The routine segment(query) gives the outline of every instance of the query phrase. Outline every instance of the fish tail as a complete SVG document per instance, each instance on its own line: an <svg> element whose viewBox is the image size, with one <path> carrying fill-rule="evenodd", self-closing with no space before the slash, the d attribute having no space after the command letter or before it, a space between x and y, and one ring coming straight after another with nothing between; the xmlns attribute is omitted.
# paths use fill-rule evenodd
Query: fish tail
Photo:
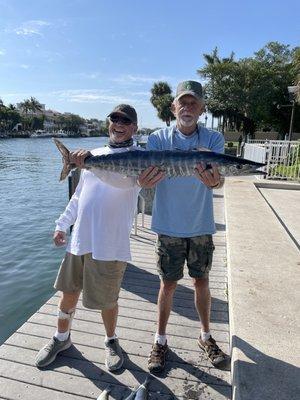
<svg viewBox="0 0 300 400"><path fill-rule="evenodd" d="M64 180L69 174L73 167L71 163L70 162L70 151L64 146L62 142L55 138L53 138L54 141L58 149L62 155L63 159L63 167L60 176L60 181Z"/></svg>

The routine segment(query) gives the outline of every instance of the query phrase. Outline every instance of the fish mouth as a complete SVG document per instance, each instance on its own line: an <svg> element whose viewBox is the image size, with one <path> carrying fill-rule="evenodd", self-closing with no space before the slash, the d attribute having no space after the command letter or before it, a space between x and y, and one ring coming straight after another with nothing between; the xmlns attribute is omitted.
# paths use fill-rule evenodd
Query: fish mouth
<svg viewBox="0 0 300 400"><path fill-rule="evenodd" d="M248 175L266 175L267 173L265 170L266 165L265 164L262 164L258 165L242 165L238 167L238 171L239 169L243 174Z"/></svg>

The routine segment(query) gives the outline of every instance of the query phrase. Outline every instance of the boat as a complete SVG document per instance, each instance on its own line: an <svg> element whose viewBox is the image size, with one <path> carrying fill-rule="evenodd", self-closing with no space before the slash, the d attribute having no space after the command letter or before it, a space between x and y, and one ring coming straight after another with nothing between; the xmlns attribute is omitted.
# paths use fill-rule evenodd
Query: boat
<svg viewBox="0 0 300 400"><path fill-rule="evenodd" d="M29 138L48 138L52 136L53 134L50 132L43 130L37 130L29 136L31 137Z"/></svg>
<svg viewBox="0 0 300 400"><path fill-rule="evenodd" d="M44 138L57 137L61 138L68 137L67 133L60 129L60 130L56 132L52 132L43 130L37 130L29 136L31 137L29 138Z"/></svg>

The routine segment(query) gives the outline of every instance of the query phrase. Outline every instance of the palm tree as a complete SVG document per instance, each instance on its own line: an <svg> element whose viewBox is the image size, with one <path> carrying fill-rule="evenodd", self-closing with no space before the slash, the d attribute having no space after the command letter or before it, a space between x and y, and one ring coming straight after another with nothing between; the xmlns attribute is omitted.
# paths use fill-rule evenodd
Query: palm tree
<svg viewBox="0 0 300 400"><path fill-rule="evenodd" d="M24 101L19 104L19 106L22 112L26 115L28 114L31 109L31 104L29 99L25 99Z"/></svg>
<svg viewBox="0 0 300 400"><path fill-rule="evenodd" d="M208 65L212 65L226 63L230 63L234 61L234 52L232 51L229 57L221 58L219 57L218 53L218 49L219 48L215 47L211 54L203 54L203 56L205 60Z"/></svg>
<svg viewBox="0 0 300 400"><path fill-rule="evenodd" d="M34 115L32 114L36 114L38 112L43 110L43 106L42 105L36 98L31 96L30 99L26 99L22 102L21 102L19 106L21 110L25 115L25 117L23 117L23 124L26 129L33 129L35 124Z"/></svg>
<svg viewBox="0 0 300 400"><path fill-rule="evenodd" d="M43 107L41 103L34 97L30 97L29 101L30 105L30 110L34 113L36 113L38 111L42 111L43 109Z"/></svg>
<svg viewBox="0 0 300 400"><path fill-rule="evenodd" d="M176 119L171 111L171 105L174 99L172 95L172 91L170 85L166 82L160 81L153 84L151 91L152 95L150 99L152 105L156 108L158 117L165 122L167 126L171 126L170 125L171 120Z"/></svg>

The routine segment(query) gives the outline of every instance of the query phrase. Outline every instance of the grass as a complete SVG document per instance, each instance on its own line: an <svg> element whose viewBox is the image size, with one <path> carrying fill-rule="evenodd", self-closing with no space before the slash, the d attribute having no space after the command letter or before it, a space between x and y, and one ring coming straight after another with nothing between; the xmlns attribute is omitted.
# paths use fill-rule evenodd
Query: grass
<svg viewBox="0 0 300 400"><path fill-rule="evenodd" d="M289 178L293 178L299 176L300 172L300 163L289 166L279 165L273 168L272 171L272 175L281 176L285 176Z"/></svg>

